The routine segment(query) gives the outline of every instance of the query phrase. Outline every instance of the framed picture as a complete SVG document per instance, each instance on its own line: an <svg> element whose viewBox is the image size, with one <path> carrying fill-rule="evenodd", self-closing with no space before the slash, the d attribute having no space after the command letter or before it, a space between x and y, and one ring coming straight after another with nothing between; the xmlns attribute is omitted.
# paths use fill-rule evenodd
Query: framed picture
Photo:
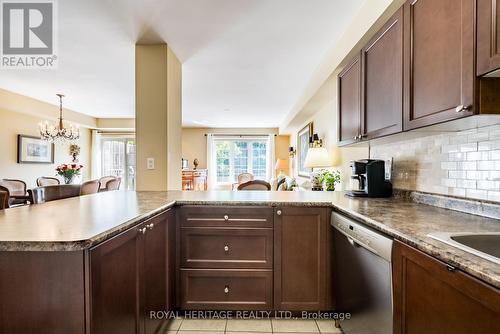
<svg viewBox="0 0 500 334"><path fill-rule="evenodd" d="M311 169L304 166L305 160L309 147L310 139L313 134L313 123L311 122L298 132L297 149L297 158L298 176L309 177Z"/></svg>
<svg viewBox="0 0 500 334"><path fill-rule="evenodd" d="M45 163L47 164L54 163L54 144L41 139L38 137L23 135L18 135L18 154L17 163Z"/></svg>

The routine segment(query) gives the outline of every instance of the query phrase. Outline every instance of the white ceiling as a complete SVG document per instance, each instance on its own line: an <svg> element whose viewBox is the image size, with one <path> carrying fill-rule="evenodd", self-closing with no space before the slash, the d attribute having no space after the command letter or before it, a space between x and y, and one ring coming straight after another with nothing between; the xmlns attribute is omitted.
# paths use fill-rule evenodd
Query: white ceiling
<svg viewBox="0 0 500 334"><path fill-rule="evenodd" d="M361 0L124 0L58 0L59 22L59 66L57 70L0 70L0 87L51 103L57 104L56 92L63 92L67 95L65 107L96 117L134 117L134 47L136 42L167 42L183 63L183 125L188 126L217 127L277 127L301 95L308 81L328 50L334 46L349 22L361 5Z"/></svg>

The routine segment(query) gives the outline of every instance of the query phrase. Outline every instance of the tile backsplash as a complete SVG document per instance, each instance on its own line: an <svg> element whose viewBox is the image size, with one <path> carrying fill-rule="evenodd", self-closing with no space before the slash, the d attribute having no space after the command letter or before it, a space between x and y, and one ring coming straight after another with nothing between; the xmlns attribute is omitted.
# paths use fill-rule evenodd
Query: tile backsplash
<svg viewBox="0 0 500 334"><path fill-rule="evenodd" d="M413 190L500 202L500 124L481 128L457 132L445 133L382 144L372 144L370 150L370 158L383 159L393 158L393 184L395 188Z"/></svg>

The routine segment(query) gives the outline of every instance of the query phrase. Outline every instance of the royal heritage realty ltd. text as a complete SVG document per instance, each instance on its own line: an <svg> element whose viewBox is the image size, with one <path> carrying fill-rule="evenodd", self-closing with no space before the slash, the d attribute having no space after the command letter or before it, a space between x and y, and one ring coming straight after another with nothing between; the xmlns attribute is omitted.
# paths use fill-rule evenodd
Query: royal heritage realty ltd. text
<svg viewBox="0 0 500 334"><path fill-rule="evenodd" d="M165 319L175 319L179 318L190 319L267 319L271 318L280 319L304 319L327 320L348 320L352 317L350 313L338 312L314 312L304 311L300 312L280 311L165 311L150 311L148 316L152 319L156 319L160 320Z"/></svg>

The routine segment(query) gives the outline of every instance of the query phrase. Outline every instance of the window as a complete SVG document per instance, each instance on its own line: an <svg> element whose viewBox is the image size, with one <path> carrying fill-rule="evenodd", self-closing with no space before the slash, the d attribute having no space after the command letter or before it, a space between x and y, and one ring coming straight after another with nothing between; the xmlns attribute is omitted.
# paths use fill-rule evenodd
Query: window
<svg viewBox="0 0 500 334"><path fill-rule="evenodd" d="M136 153L135 139L131 138L103 138L101 151L102 155L102 176L116 176L122 178L122 184L121 189L130 190L135 190Z"/></svg>
<svg viewBox="0 0 500 334"><path fill-rule="evenodd" d="M254 175L255 179L268 180L270 176L269 174L270 168L269 149L269 145L267 136L265 137L230 138L228 137L214 138L214 150L213 150L216 174L216 183L235 183L239 174L248 172Z"/></svg>

